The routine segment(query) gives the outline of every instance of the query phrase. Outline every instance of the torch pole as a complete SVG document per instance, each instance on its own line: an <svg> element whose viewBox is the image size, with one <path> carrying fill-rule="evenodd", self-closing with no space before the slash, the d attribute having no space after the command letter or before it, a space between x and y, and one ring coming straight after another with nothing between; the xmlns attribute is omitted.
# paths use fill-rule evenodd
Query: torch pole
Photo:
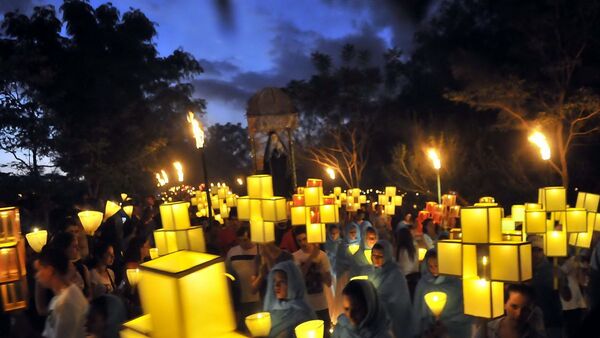
<svg viewBox="0 0 600 338"><path fill-rule="evenodd" d="M436 170L437 176L437 190L438 200L438 204L441 204L441 183L439 170L440 169Z"/></svg>
<svg viewBox="0 0 600 338"><path fill-rule="evenodd" d="M205 159L204 148L200 148L200 153L203 171L205 188L206 190L208 209L208 216L209 220L211 220L213 215L212 214L212 206L211 199L209 182L208 177L207 168Z"/></svg>

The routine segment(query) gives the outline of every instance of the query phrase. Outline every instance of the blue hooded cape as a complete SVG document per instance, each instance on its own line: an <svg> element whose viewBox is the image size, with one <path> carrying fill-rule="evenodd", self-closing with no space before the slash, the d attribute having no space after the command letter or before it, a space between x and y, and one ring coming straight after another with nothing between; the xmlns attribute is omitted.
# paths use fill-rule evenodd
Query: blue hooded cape
<svg viewBox="0 0 600 338"><path fill-rule="evenodd" d="M411 337L412 327L412 305L407 283L405 277L394 260L393 257L393 247L388 241L382 240L377 243L382 246L384 251L384 263L381 268L374 267L373 270L369 275L369 279L377 290L377 294L385 309L389 319L391 320L391 328L396 338Z"/></svg>
<svg viewBox="0 0 600 338"><path fill-rule="evenodd" d="M389 331L389 320L383 306L378 297L375 288L371 282L366 280L355 280L350 283L358 283L367 302L367 314L365 318L360 324L356 326L352 324L349 318L342 314L338 317L337 323L331 338L391 338Z"/></svg>
<svg viewBox="0 0 600 338"><path fill-rule="evenodd" d="M340 236L335 240L332 239L331 234L331 227L332 226L328 225L327 232L327 239L324 245L324 250L327 254L330 264L331 268L331 272L335 275L336 271L336 259L339 246L342 244L342 237Z"/></svg>
<svg viewBox="0 0 600 338"><path fill-rule="evenodd" d="M275 265L269 273L265 298L263 306L263 310L269 312L271 316L271 330L269 336L274 337L281 335L283 332L286 337L293 337L295 327L300 324L309 320L316 319L316 315L310 306L305 300L305 284L301 272L293 261L285 261ZM275 294L274 287L274 277L275 271L283 271L287 277L287 300L278 300Z"/></svg>
<svg viewBox="0 0 600 338"><path fill-rule="evenodd" d="M361 245L361 234L360 227L354 222L350 222L346 227L344 231L344 237L342 241L339 245L336 255L336 276L340 277L346 272L351 270L354 264L355 259L354 256L358 254L358 250L354 255L349 251L349 246L353 244ZM356 229L356 239L352 240L349 239L349 233L352 228Z"/></svg>

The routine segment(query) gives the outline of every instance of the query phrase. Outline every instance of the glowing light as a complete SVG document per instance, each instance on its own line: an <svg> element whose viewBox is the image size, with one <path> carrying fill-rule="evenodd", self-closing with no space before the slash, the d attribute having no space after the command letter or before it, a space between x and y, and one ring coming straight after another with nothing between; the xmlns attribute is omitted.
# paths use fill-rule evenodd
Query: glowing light
<svg viewBox="0 0 600 338"><path fill-rule="evenodd" d="M483 256L482 258L482 262L483 266L486 266L488 263L488 258L487 256Z"/></svg>
<svg viewBox="0 0 600 338"><path fill-rule="evenodd" d="M438 153L435 149L431 148L430 148L427 153L428 156L432 162L434 169L439 170L441 167L441 161L439 157Z"/></svg>
<svg viewBox="0 0 600 338"><path fill-rule="evenodd" d="M241 186L242 184L243 186L244 182L242 178L240 177L239 176L236 180L237 184Z"/></svg>
<svg viewBox="0 0 600 338"><path fill-rule="evenodd" d="M528 140L532 143L533 143L539 148L540 154L543 160L549 160L551 156L551 151L548 143L545 136L541 132L537 131L534 132L534 133L529 136Z"/></svg>
<svg viewBox="0 0 600 338"><path fill-rule="evenodd" d="M165 170L161 170L162 178L163 182L163 186L164 185L169 183L169 179L167 173L166 174Z"/></svg>
<svg viewBox="0 0 600 338"><path fill-rule="evenodd" d="M191 124L193 135L195 139L197 149L203 148L205 139L202 125L200 121L196 119L193 112L188 112L187 121Z"/></svg>
<svg viewBox="0 0 600 338"><path fill-rule="evenodd" d="M330 179L334 180L336 176L335 173L334 169L330 168L331 167L327 167L325 170L328 175L330 178Z"/></svg>
<svg viewBox="0 0 600 338"><path fill-rule="evenodd" d="M177 173L178 179L179 182L183 182L184 178L183 169L182 164L178 161L177 161L173 163L173 165Z"/></svg>

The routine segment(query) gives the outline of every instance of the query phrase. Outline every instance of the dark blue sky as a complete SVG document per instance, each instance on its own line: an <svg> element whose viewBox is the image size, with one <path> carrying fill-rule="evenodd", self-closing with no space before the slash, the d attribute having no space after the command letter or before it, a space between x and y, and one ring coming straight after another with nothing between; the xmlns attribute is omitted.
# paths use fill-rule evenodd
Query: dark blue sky
<svg viewBox="0 0 600 338"><path fill-rule="evenodd" d="M207 99L208 105L205 123L244 122L245 103L253 93L265 86L284 86L289 80L308 78L314 71L309 58L311 52L317 50L327 53L336 58L345 43L351 43L371 51L374 62L378 62L385 49L396 45L408 51L415 27L401 12L394 11L385 0L231 0L230 21L224 20L217 8L215 0L113 0L113 4L123 13L130 8L140 8L157 26L158 36L155 42L160 53L165 56L177 48L183 48L199 59L206 72L193 81L198 96ZM0 13L16 8L28 13L35 5L52 4L58 8L63 0L0 0ZM91 0L91 4L95 7L108 1ZM7 158L0 155L0 160Z"/></svg>

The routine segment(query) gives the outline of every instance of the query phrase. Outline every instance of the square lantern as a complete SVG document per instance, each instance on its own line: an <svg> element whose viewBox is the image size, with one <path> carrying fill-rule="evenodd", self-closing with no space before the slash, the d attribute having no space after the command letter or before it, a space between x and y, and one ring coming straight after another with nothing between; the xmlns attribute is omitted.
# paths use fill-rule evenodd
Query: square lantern
<svg viewBox="0 0 600 338"><path fill-rule="evenodd" d="M237 205L237 209L238 219L242 221L249 221L250 219L250 200L249 196L243 196L238 198Z"/></svg>
<svg viewBox="0 0 600 338"><path fill-rule="evenodd" d="M515 221L510 217L505 217L503 218L502 219L502 233L504 234L515 230Z"/></svg>
<svg viewBox="0 0 600 338"><path fill-rule="evenodd" d="M544 235L544 252L546 256L551 257L567 257L567 231L548 231L548 233Z"/></svg>
<svg viewBox="0 0 600 338"><path fill-rule="evenodd" d="M262 220L250 220L250 233L252 242L259 243L267 243L275 241L275 231L273 222L266 222Z"/></svg>
<svg viewBox="0 0 600 338"><path fill-rule="evenodd" d="M310 243L322 243L326 242L326 224L320 223L311 223L307 225L307 242Z"/></svg>
<svg viewBox="0 0 600 338"><path fill-rule="evenodd" d="M456 195L452 194L444 194L446 195L442 195L442 205L448 206L452 206L456 205Z"/></svg>
<svg viewBox="0 0 600 338"><path fill-rule="evenodd" d="M26 275L25 258L25 245L23 240L16 242L9 242L0 244L0 283L14 282Z"/></svg>
<svg viewBox="0 0 600 338"><path fill-rule="evenodd" d="M499 317L504 315L504 287L502 282L496 282L473 278L463 279L463 291L464 313L468 315L490 319Z"/></svg>
<svg viewBox="0 0 600 338"><path fill-rule="evenodd" d="M307 208L303 206L295 206L291 207L291 224L294 225L305 225L307 222L307 215L306 210Z"/></svg>
<svg viewBox="0 0 600 338"><path fill-rule="evenodd" d="M270 197L261 200L262 213L262 217L264 221L271 222L281 222L287 220L286 207L286 202L285 198L281 197Z"/></svg>
<svg viewBox="0 0 600 338"><path fill-rule="evenodd" d="M334 204L326 204L319 207L320 221L322 223L330 224L331 223L339 223L339 216L338 207Z"/></svg>
<svg viewBox="0 0 600 338"><path fill-rule="evenodd" d="M154 231L154 237L159 256L182 250L187 250L199 252L205 252L206 250L205 241L202 226L194 226L186 229L172 230L159 229Z"/></svg>
<svg viewBox="0 0 600 338"><path fill-rule="evenodd" d="M248 196L251 198L258 198L269 197L273 196L273 192L272 177L269 175L252 175L247 177L247 182Z"/></svg>
<svg viewBox="0 0 600 338"><path fill-rule="evenodd" d="M25 275L18 280L0 285L0 297L2 300L2 305L4 312L8 312L16 310L23 309L27 307L27 297L28 299L27 290L27 279Z"/></svg>
<svg viewBox="0 0 600 338"><path fill-rule="evenodd" d="M539 189L539 203L541 203L546 211L561 211L567 209L566 202L566 189L563 187L546 187Z"/></svg>
<svg viewBox="0 0 600 338"><path fill-rule="evenodd" d="M462 244L460 240L440 240L437 244L438 261L439 273L445 275L462 276Z"/></svg>
<svg viewBox="0 0 600 338"><path fill-rule="evenodd" d="M579 192L577 196L576 204L575 207L578 208L584 208L588 211L593 212L597 212L598 210L598 206L600 202L600 195L583 192Z"/></svg>
<svg viewBox="0 0 600 338"><path fill-rule="evenodd" d="M496 206L488 206L486 207L465 207L461 209L462 238L464 243L480 243L482 244L494 241L501 241L502 237L502 226L503 208Z"/></svg>
<svg viewBox="0 0 600 338"><path fill-rule="evenodd" d="M322 204L323 192L323 188L320 186L309 187L307 186L304 190L305 202L305 206L317 206L321 204Z"/></svg>
<svg viewBox="0 0 600 338"><path fill-rule="evenodd" d="M566 215L566 232L587 232L587 213L586 209L582 208L568 208L565 213Z"/></svg>
<svg viewBox="0 0 600 338"><path fill-rule="evenodd" d="M482 275L485 275L485 271L479 271L479 267L480 261L478 254L478 246L476 245L463 244L462 249L462 278L477 278L480 276L480 272L482 272Z"/></svg>
<svg viewBox="0 0 600 338"><path fill-rule="evenodd" d="M577 233L573 233L569 235L569 245L581 248L590 248L596 220L598 214L595 212L588 212L587 228L586 232Z"/></svg>
<svg viewBox="0 0 600 338"><path fill-rule="evenodd" d="M495 281L516 282L522 282L532 278L532 266L531 255L532 247L530 242L502 242L500 243L491 243L489 247L490 259L491 279Z"/></svg>
<svg viewBox="0 0 600 338"><path fill-rule="evenodd" d="M143 263L140 267L141 277L138 286L140 292L142 305L145 313L151 314L152 338L187 338L216 337L233 331L236 327L235 317L232 308L232 301L227 281L224 259L218 256L202 253L186 251L181 251Z"/></svg>
<svg viewBox="0 0 600 338"><path fill-rule="evenodd" d="M18 208L14 207L6 207L4 208L0 208L0 243L8 241L15 241L19 240L20 234L20 216Z"/></svg>
<svg viewBox="0 0 600 338"><path fill-rule="evenodd" d="M511 208L511 217L514 221L515 222L524 222L525 216L525 206L523 205L513 205Z"/></svg>
<svg viewBox="0 0 600 338"><path fill-rule="evenodd" d="M160 212L163 229L170 230L181 229L185 229L190 227L189 206L189 202L171 202L160 205Z"/></svg>
<svg viewBox="0 0 600 338"><path fill-rule="evenodd" d="M525 210L534 210L543 209L543 208L542 204L538 203L525 203Z"/></svg>
<svg viewBox="0 0 600 338"><path fill-rule="evenodd" d="M120 338L150 338L152 334L152 329L151 314L146 314L141 316L127 322L123 323L122 328L120 332Z"/></svg>
<svg viewBox="0 0 600 338"><path fill-rule="evenodd" d="M525 221L524 223L526 233L545 233L547 230L547 220L546 211L539 209L531 209L529 210L525 210Z"/></svg>

